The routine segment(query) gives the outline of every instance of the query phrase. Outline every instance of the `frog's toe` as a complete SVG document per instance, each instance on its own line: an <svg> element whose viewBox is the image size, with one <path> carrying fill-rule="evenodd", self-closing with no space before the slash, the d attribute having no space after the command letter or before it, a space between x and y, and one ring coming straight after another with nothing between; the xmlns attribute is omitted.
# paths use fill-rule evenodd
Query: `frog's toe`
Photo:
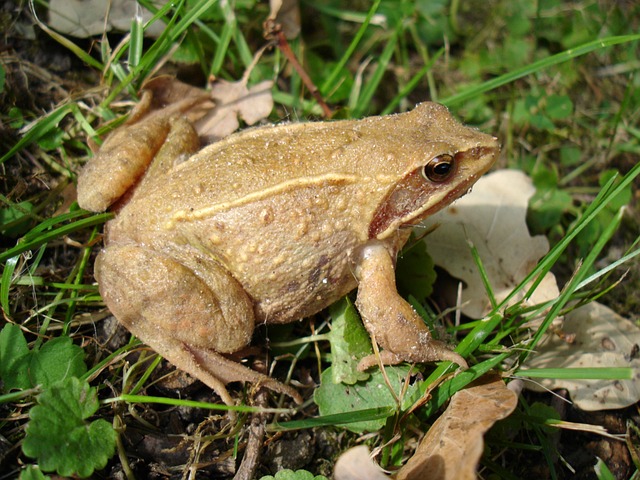
<svg viewBox="0 0 640 480"><path fill-rule="evenodd" d="M376 365L395 365L403 362L424 363L448 360L458 365L464 369L468 369L468 365L463 357L449 349L442 343L436 341L430 341L429 348L418 354L413 353L409 355L400 354L396 354L388 350L384 350L376 354L369 355L360 360L358 367L358 371L364 371Z"/></svg>
<svg viewBox="0 0 640 480"><path fill-rule="evenodd" d="M233 360L231 360L212 350L188 345L183 346L197 365L197 368L193 368L189 371L209 386L209 379L214 384L220 383L227 384L235 381L252 383L286 395L290 397L298 404L304 403L301 395L293 388L277 380L242 365Z"/></svg>

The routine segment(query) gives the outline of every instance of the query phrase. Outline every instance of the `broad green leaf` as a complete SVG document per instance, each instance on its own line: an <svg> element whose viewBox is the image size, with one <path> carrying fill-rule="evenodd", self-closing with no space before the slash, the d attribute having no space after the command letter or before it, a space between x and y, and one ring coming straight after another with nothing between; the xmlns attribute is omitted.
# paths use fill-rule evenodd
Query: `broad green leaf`
<svg viewBox="0 0 640 480"><path fill-rule="evenodd" d="M322 373L320 386L314 393L314 400L317 405L322 416L383 407L399 408L396 399L389 389L380 370L376 370L367 381L362 381L353 385L335 384L332 380L332 366ZM410 366L396 366L384 368L391 386L396 396L401 397L404 383L410 371ZM344 424L345 428L357 433L380 430L385 424L386 418L354 423ZM406 397L411 398L416 390L416 384L412 384L406 391Z"/></svg>
<svg viewBox="0 0 640 480"><path fill-rule="evenodd" d="M116 434L111 424L101 419L91 422L85 421L97 411L99 405L95 388L91 388L87 383L75 378L67 378L42 393L38 398L38 405L31 409L25 437L22 447L24 454L32 458L36 458L42 471L56 471L59 475L67 477L75 475L85 478L93 474L94 470L104 468L115 450Z"/></svg>
<svg viewBox="0 0 640 480"><path fill-rule="evenodd" d="M45 476L42 472L38 467L33 465L29 465L24 469L20 472L19 480L47 480L51 478L49 476Z"/></svg>
<svg viewBox="0 0 640 480"><path fill-rule="evenodd" d="M29 213L33 212L34 206L30 201L26 201L0 209L0 232L10 237L17 237L25 233L31 227Z"/></svg>
<svg viewBox="0 0 640 480"><path fill-rule="evenodd" d="M582 157L582 149L575 147L564 147L560 149L560 160L563 165L568 166L572 166L580 164Z"/></svg>
<svg viewBox="0 0 640 480"><path fill-rule="evenodd" d="M572 205L573 200L570 194L562 190L553 188L546 190L537 190L533 197L530 199L529 210L527 214L527 222L533 234L543 233L548 229L560 223L561 218L564 214Z"/></svg>
<svg viewBox="0 0 640 480"><path fill-rule="evenodd" d="M71 377L79 377L86 373L87 368L84 362L84 352L79 346L74 345L71 338L65 336L52 339L48 341L38 350L32 352L29 368L34 379L34 385L41 385L46 388L61 380Z"/></svg>
<svg viewBox="0 0 640 480"><path fill-rule="evenodd" d="M422 301L431 295L436 278L435 266L432 257L428 254L425 242L418 241L413 244L399 256L396 267L398 287L403 294L407 296L411 295L420 301ZM428 236L425 241L428 242Z"/></svg>
<svg viewBox="0 0 640 480"><path fill-rule="evenodd" d="M78 377L84 374L87 369L83 359L84 353L80 346L74 345L70 337L59 337L48 341L39 350L29 350L24 335L18 326L11 324L7 324L0 333L0 375L4 383L4 390L8 392L13 389L27 389L39 385L46 388L59 381L71 377Z"/></svg>
<svg viewBox="0 0 640 480"><path fill-rule="evenodd" d="M16 325L7 323L0 333L0 376L4 384L4 391L8 392L14 389L25 389L31 386L29 381L28 372L28 357L30 352L28 348L26 340L20 328Z"/></svg>
<svg viewBox="0 0 640 480"><path fill-rule="evenodd" d="M553 120L559 120L564 119L572 115L573 111L573 103L569 97L565 95L550 95L547 99L546 114Z"/></svg>
<svg viewBox="0 0 640 480"><path fill-rule="evenodd" d="M348 299L344 299L330 306L330 314L332 318L332 328L329 337L331 347L332 361L333 383L340 383L353 384L359 381L365 380L370 376L365 372L357 371L357 365L360 359L367 355L372 353L370 338L364 327L354 306Z"/></svg>
<svg viewBox="0 0 640 480"><path fill-rule="evenodd" d="M277 472L275 476L270 475L261 477L260 480L328 480L326 476L321 475L315 476L310 472L305 470L300 470L294 471L289 469L285 469Z"/></svg>

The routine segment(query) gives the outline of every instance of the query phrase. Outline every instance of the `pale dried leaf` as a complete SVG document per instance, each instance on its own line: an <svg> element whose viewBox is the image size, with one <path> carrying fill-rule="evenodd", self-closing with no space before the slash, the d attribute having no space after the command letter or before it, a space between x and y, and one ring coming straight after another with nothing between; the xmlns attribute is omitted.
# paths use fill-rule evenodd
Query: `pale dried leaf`
<svg viewBox="0 0 640 480"><path fill-rule="evenodd" d="M433 425L422 440L414 455L396 475L396 480L460 480L475 479L477 465L483 450L483 435L496 421L506 418L517 406L517 395L509 389L498 375L487 375L473 383L468 387L454 394L445 412Z"/></svg>
<svg viewBox="0 0 640 480"><path fill-rule="evenodd" d="M141 118L150 114L172 117L178 115L186 117L190 122L194 122L204 116L214 108L214 103L211 101L209 91L184 83L169 75L160 75L145 82L142 87L143 96L141 100L130 113L127 124L138 122Z"/></svg>
<svg viewBox="0 0 640 480"><path fill-rule="evenodd" d="M545 236L531 236L526 225L526 216L528 201L535 191L531 181L523 172L512 170L499 170L483 177L475 185L472 192L437 214L430 217L422 224L429 228L438 227L425 238L427 248L435 263L466 284L462 294L462 312L472 318L480 318L487 314L491 308L484 286L471 254L468 241L472 242L477 249L498 302L505 298L522 279L534 268L538 261L550 248ZM559 292L554 276L550 273L524 305L538 304L557 297ZM521 300L521 296L513 299L513 303Z"/></svg>
<svg viewBox="0 0 640 480"><path fill-rule="evenodd" d="M49 26L60 32L82 38L101 34L106 31L116 30L124 32L129 31L133 19L138 14L143 23L151 19L153 14L142 7L136 2L129 0L49 0ZM145 34L151 37L158 37L164 29L164 23L159 21L152 24L145 30ZM159 8L167 1L158 0L150 2Z"/></svg>
<svg viewBox="0 0 640 480"><path fill-rule="evenodd" d="M550 389L564 388L568 390L573 401L579 408L589 411L627 407L640 401L640 358L637 353L640 342L640 329L630 321L622 317L604 305L594 302L577 309L565 316L563 330L565 337L573 340L570 344L556 335L548 334L527 361L524 368L573 368L632 367L635 373L632 380L592 380L546 379L539 382L543 387ZM537 390L543 389L527 381L527 387Z"/></svg>
<svg viewBox="0 0 640 480"><path fill-rule="evenodd" d="M270 0L270 13L267 19L267 23L273 25L280 25L284 34L287 39L293 39L299 35L301 28L300 26L301 22L299 4L298 0Z"/></svg>
<svg viewBox="0 0 640 480"><path fill-rule="evenodd" d="M389 477L383 473L382 469L372 460L369 454L369 450L367 446L361 445L352 448L341 454L336 463L334 469L334 474L333 478L336 480L388 480Z"/></svg>
<svg viewBox="0 0 640 480"><path fill-rule="evenodd" d="M206 138L209 142L221 139L235 131L239 126L238 117L242 118L249 126L268 116L273 108L273 100L271 92L273 81L264 81L248 88L243 80L236 82L230 82L223 80L216 80L211 89L211 96L217 106L196 124L199 135Z"/></svg>

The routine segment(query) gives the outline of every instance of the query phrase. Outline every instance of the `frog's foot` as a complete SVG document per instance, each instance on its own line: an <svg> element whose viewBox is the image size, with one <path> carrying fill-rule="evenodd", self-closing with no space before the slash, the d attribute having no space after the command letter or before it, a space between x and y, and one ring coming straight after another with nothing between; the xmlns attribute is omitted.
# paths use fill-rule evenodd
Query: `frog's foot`
<svg viewBox="0 0 640 480"><path fill-rule="evenodd" d="M218 381L225 385L235 381L252 383L289 396L298 404L303 403L303 399L295 389L279 381L244 366L214 351L200 348L194 348L185 344L184 349L189 352L190 356L198 365L203 375L197 377L206 384L210 386L209 381ZM215 372L215 376L209 373L211 371ZM229 404L226 400L225 403Z"/></svg>
<svg viewBox="0 0 640 480"><path fill-rule="evenodd" d="M420 317L413 309L397 292L395 282L395 275L392 258L384 244L373 241L363 249L356 271L359 282L356 305L362 317L365 326L374 341L384 348L379 357L382 364L393 365L404 361L416 363L420 363L449 360L467 369L467 363L461 356L451 350L443 343L432 339L431 334ZM361 371L379 363L374 354L361 360L358 367Z"/></svg>
<svg viewBox="0 0 640 480"><path fill-rule="evenodd" d="M200 259L188 268L167 255L134 245L115 246L110 244L98 257L95 269L101 293L108 307L120 322L143 342L147 344L171 363L202 381L219 394L223 401L230 405L234 403L225 386L231 381L248 381L291 396L300 403L302 398L296 391L271 378L242 366L218 353L231 353L239 350L250 342L254 326L253 304L240 285L225 269L215 262Z"/></svg>

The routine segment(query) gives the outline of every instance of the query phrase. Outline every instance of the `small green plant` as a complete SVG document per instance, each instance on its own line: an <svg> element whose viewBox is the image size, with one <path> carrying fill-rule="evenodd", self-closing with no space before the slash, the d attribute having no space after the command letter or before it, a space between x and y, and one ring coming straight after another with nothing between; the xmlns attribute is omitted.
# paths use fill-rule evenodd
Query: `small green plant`
<svg viewBox="0 0 640 480"><path fill-rule="evenodd" d="M35 348L29 349L25 338L20 328L12 324L6 324L0 332L0 375L5 392L22 389L24 390L36 387L46 390L55 384L70 378L78 378L86 373L87 368L84 362L84 351L72 342L71 338L65 336L54 338Z"/></svg>
<svg viewBox="0 0 640 480"><path fill-rule="evenodd" d="M287 469L277 472L275 476L270 475L261 477L260 480L328 480L327 477L320 475L314 476L312 473L305 470L299 470L295 471Z"/></svg>
<svg viewBox="0 0 640 480"><path fill-rule="evenodd" d="M81 477L89 477L96 468L103 468L114 452L116 434L111 424L100 418L90 423L85 420L95 414L99 407L96 391L82 378L87 370L84 360L84 351L65 336L55 338L29 350L26 339L18 325L6 324L0 333L0 375L6 395L0 399L6 401L31 393L40 392L36 398L38 404L30 409L26 435L22 447L24 453L38 462L39 469L46 472L54 471L63 476L77 475ZM42 475L37 470L29 469L21 478Z"/></svg>
<svg viewBox="0 0 640 480"><path fill-rule="evenodd" d="M55 383L38 396L37 405L31 408L25 437L22 448L26 456L36 459L42 471L55 471L62 476L76 475L84 478L93 474L94 470L104 468L115 451L116 433L111 424L102 419L97 419L88 423L87 419L97 412L99 406L96 390L77 378L72 377Z"/></svg>

